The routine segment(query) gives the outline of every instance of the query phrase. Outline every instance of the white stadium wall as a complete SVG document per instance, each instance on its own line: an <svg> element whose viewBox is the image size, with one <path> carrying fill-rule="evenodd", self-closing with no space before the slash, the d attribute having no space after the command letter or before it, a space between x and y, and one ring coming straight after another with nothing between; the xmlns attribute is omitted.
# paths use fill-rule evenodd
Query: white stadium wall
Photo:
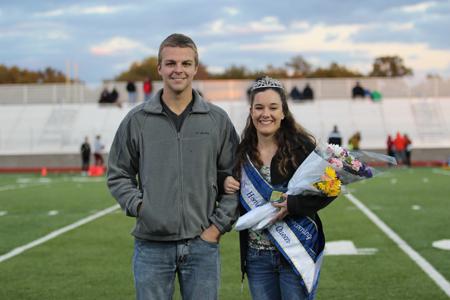
<svg viewBox="0 0 450 300"><path fill-rule="evenodd" d="M392 98L373 103L369 100L325 100L296 103L290 102L290 108L297 120L320 140L325 141L333 126L337 124L346 142L355 131L360 131L362 136L361 149L384 149L387 134L406 133L412 138L414 149L450 149L450 98L432 98L428 99L412 98ZM66 154L78 154L80 145L86 135L93 142L95 135L100 134L108 150L120 122L131 107L101 106L89 103L87 104L49 104L3 105L0 110L0 155ZM244 127L249 108L247 102L242 101L219 101L214 103L227 111L239 134Z"/></svg>

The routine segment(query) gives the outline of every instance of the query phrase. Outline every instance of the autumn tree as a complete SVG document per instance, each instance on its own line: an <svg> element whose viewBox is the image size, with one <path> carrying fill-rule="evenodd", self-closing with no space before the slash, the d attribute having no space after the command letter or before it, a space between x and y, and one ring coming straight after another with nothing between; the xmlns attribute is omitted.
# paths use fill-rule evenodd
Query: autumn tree
<svg viewBox="0 0 450 300"><path fill-rule="evenodd" d="M297 55L297 56L292 57L290 61L285 64L286 66L287 67L293 71L292 73L292 77L303 77L307 76L311 73L312 67L301 55Z"/></svg>
<svg viewBox="0 0 450 300"><path fill-rule="evenodd" d="M342 66L334 62L332 62L328 68L318 68L312 72L310 73L308 77L319 78L327 78L348 77L361 77L362 75L361 73L347 69L345 66Z"/></svg>
<svg viewBox="0 0 450 300"><path fill-rule="evenodd" d="M143 81L149 77L153 79L160 78L157 70L158 60L156 56L152 56L147 58L140 62L133 62L127 71L123 72L114 79L121 81Z"/></svg>
<svg viewBox="0 0 450 300"><path fill-rule="evenodd" d="M160 77L158 73L158 59L155 55L147 58L140 62L133 62L127 71L122 72L121 74L115 77L115 80L120 81L143 81L149 77L155 80L159 79ZM209 74L207 70L205 65L199 62L198 70L195 79L202 80L209 78Z"/></svg>
<svg viewBox="0 0 450 300"><path fill-rule="evenodd" d="M244 79L250 77L251 77L251 72L244 66L243 65L239 66L233 64L230 67L226 68L222 74L215 75L216 78L225 79Z"/></svg>
<svg viewBox="0 0 450 300"><path fill-rule="evenodd" d="M272 65L269 64L266 68L265 74L273 78L289 78L288 73L286 69L282 67L276 67Z"/></svg>
<svg viewBox="0 0 450 300"><path fill-rule="evenodd" d="M194 78L196 80L205 80L210 78L211 77L207 69L206 65L205 65L200 62L199 61L198 69L196 74Z"/></svg>
<svg viewBox="0 0 450 300"><path fill-rule="evenodd" d="M26 69L22 69L16 66L9 67L0 64L0 83L6 84L7 83L58 83L65 82L66 78L65 74L60 71L54 69L50 67L45 68L43 71L33 71Z"/></svg>
<svg viewBox="0 0 450 300"><path fill-rule="evenodd" d="M400 77L409 75L413 75L413 70L405 66L402 58L398 56L384 56L376 58L373 64L373 69L368 76L379 77Z"/></svg>

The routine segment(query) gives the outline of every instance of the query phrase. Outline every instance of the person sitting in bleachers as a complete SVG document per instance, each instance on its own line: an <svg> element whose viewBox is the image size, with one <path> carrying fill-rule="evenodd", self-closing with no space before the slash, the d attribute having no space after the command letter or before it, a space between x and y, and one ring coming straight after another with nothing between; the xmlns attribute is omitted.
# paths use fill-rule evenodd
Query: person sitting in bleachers
<svg viewBox="0 0 450 300"><path fill-rule="evenodd" d="M364 98L366 94L366 93L365 89L361 86L359 82L356 82L356 84L353 88L352 91L352 97L353 99L358 98Z"/></svg>
<svg viewBox="0 0 450 300"><path fill-rule="evenodd" d="M328 142L329 144L333 144L341 146L342 144L342 137L338 129L337 125L334 125L333 130L330 134L328 138Z"/></svg>
<svg viewBox="0 0 450 300"><path fill-rule="evenodd" d="M313 100L314 98L314 92L308 83L305 86L305 87L303 91L303 99L306 100Z"/></svg>
<svg viewBox="0 0 450 300"><path fill-rule="evenodd" d="M102 91L100 95L99 102L100 104L104 104L111 103L110 100L110 94L107 88L105 87Z"/></svg>
<svg viewBox="0 0 450 300"><path fill-rule="evenodd" d="M119 100L119 94L115 87L110 93L107 89L108 88L104 88L100 96L99 103L102 104L114 104L118 106L119 107L121 107L121 103L117 100Z"/></svg>
<svg viewBox="0 0 450 300"><path fill-rule="evenodd" d="M291 91L289 95L290 97L293 101L299 101L303 99L302 94L296 86L294 86Z"/></svg>
<svg viewBox="0 0 450 300"><path fill-rule="evenodd" d="M351 136L348 142L348 149L351 150L357 151L360 150L361 133L358 130L356 133Z"/></svg>

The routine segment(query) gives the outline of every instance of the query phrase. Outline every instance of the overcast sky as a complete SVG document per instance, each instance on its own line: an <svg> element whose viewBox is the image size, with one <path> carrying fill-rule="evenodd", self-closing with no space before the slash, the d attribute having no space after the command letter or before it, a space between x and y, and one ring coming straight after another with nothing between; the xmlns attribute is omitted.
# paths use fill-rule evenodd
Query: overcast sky
<svg viewBox="0 0 450 300"><path fill-rule="evenodd" d="M368 72L375 57L385 55L400 55L419 77L433 72L450 78L450 0L439 1L391 0L291 0L236 0L220 1L208 0L88 1L35 1L12 1L0 0L0 63L9 66L16 65L35 70L50 66L65 72L67 62L77 65L79 78L89 83L98 83L102 80L112 78L128 68L131 63L156 54L160 43L168 35L175 32L184 33L192 37L199 48L200 60L213 72L221 71L232 64L245 66L252 70L265 68L269 64L281 67L294 56L300 54L315 67L328 65L333 61L364 73Z"/></svg>

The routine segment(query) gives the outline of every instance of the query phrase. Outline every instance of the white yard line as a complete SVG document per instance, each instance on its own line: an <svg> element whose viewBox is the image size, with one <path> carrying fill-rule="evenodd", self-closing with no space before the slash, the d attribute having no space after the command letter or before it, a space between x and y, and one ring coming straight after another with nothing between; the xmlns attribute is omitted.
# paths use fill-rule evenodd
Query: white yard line
<svg viewBox="0 0 450 300"><path fill-rule="evenodd" d="M350 201L356 206L377 226L393 241L397 244L400 249L404 252L426 273L444 292L448 296L450 296L450 284L448 280L443 276L424 258L410 246L396 233L389 227L376 215L370 210L360 201L356 197L349 193L345 194L346 198Z"/></svg>
<svg viewBox="0 0 450 300"><path fill-rule="evenodd" d="M46 184L49 184L47 183L24 183L20 184L10 185L0 186L0 192L10 190L22 189L25 188L38 186Z"/></svg>
<svg viewBox="0 0 450 300"><path fill-rule="evenodd" d="M0 263L22 253L23 252L48 241L60 235L65 233L94 220L110 213L118 209L120 205L115 205L105 209L87 217L79 220L78 221L67 226L63 227L25 245L16 248L9 252L5 254L0 256Z"/></svg>
<svg viewBox="0 0 450 300"><path fill-rule="evenodd" d="M444 169L433 169L432 172L436 174L450 176L450 170Z"/></svg>

